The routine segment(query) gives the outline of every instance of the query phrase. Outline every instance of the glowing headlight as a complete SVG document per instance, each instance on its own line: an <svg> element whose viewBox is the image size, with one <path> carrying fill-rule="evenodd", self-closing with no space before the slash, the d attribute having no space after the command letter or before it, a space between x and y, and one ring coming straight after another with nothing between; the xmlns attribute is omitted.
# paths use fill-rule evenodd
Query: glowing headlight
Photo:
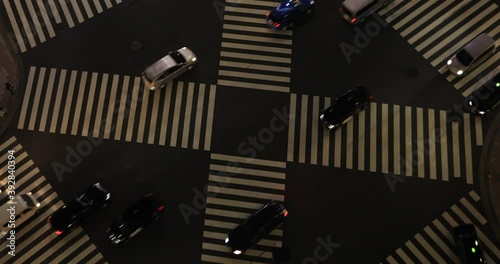
<svg viewBox="0 0 500 264"><path fill-rule="evenodd" d="M155 90L155 87L153 86L149 88L151 89L149 90Z"/></svg>
<svg viewBox="0 0 500 264"><path fill-rule="evenodd" d="M458 72L457 70L457 75L462 75L463 74L463 70L459 70Z"/></svg>
<svg viewBox="0 0 500 264"><path fill-rule="evenodd" d="M484 111L479 111L479 114L483 115L487 112Z"/></svg>
<svg viewBox="0 0 500 264"><path fill-rule="evenodd" d="M106 199L104 200L109 200L110 198L110 194L109 192L106 196Z"/></svg>
<svg viewBox="0 0 500 264"><path fill-rule="evenodd" d="M197 60L197 58L195 56L192 60L193 62Z"/></svg>
<svg viewBox="0 0 500 264"><path fill-rule="evenodd" d="M452 60L448 60L447 63L447 65L451 65L452 64Z"/></svg>
<svg viewBox="0 0 500 264"><path fill-rule="evenodd" d="M239 250L235 250L233 253L236 255L239 255L243 252Z"/></svg>
<svg viewBox="0 0 500 264"><path fill-rule="evenodd" d="M473 106L473 103L474 102L470 101L467 103L471 106Z"/></svg>
<svg viewBox="0 0 500 264"><path fill-rule="evenodd" d="M38 203L37 202L36 207L40 207L40 203Z"/></svg>
<svg viewBox="0 0 500 264"><path fill-rule="evenodd" d="M320 117L321 120L324 119L324 114L321 114Z"/></svg>
<svg viewBox="0 0 500 264"><path fill-rule="evenodd" d="M229 238L226 238L225 241L225 243L228 243L229 242Z"/></svg>
<svg viewBox="0 0 500 264"><path fill-rule="evenodd" d="M328 125L329 130L330 129L332 129L336 126L332 125Z"/></svg>

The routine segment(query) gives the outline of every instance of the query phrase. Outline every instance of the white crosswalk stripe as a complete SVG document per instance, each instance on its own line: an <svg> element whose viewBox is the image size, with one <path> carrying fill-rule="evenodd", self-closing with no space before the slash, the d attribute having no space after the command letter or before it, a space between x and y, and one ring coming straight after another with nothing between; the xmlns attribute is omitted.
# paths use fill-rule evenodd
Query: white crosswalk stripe
<svg viewBox="0 0 500 264"><path fill-rule="evenodd" d="M396 1L378 12L392 27L396 30L426 59L459 91L466 97L473 93L484 81L500 71L500 56L498 52L463 76L458 77L450 73L446 64L447 60L462 47L481 33L488 33L496 42L496 46L500 46L500 8L492 1L483 0L477 1L455 1L451 0L441 1L434 0L432 1Z"/></svg>
<svg viewBox="0 0 500 264"><path fill-rule="evenodd" d="M243 255L234 257L229 247L225 246L224 241L230 231L269 200L284 201L286 163L284 162L246 158L212 153L211 158L208 189L208 195L206 203L201 262L230 263L273 263L272 252L273 248L282 246L283 229L279 228L273 231Z"/></svg>
<svg viewBox="0 0 500 264"><path fill-rule="evenodd" d="M465 113L460 121L453 122L447 115L445 110L425 109L418 107L371 103L367 109L354 116L348 123L334 131L329 131L318 124L319 114L330 105L332 98L319 98L315 96L292 94L290 96L290 117L288 150L287 161L337 167L390 174L409 176L447 181L455 177L462 178L469 184L473 184L473 156L479 151L476 146L483 143L476 141L475 133L481 133L481 119Z"/></svg>
<svg viewBox="0 0 500 264"><path fill-rule="evenodd" d="M425 227L411 239L406 242L403 246L395 250L395 253L387 257L383 263L460 263L459 259L456 254L455 243L453 237L453 228L463 224L474 224L480 241L482 246L487 263L500 263L500 250L482 231L483 227L487 222L477 208L481 208L480 199L476 192L472 190L468 195L460 199L460 201L451 206L450 209L444 212L430 224Z"/></svg>
<svg viewBox="0 0 500 264"><path fill-rule="evenodd" d="M83 263L91 259L102 262L104 261L102 254L98 251L96 247L89 239L80 226L70 231L67 236L61 237L57 236L47 222L48 217L64 204L60 199L42 173L34 164L27 153L14 136L0 144L0 167L2 178L0 178L0 187L4 190L0 194L0 205L5 204L9 200L8 191L4 188L8 185L7 172L8 150L14 150L16 195L22 193L32 192L40 204L40 211L29 218L25 219L21 218L16 221L15 234L15 257L7 253L11 250L7 246L7 238L1 234L2 239L0 251L0 263L8 264L17 263Z"/></svg>
<svg viewBox="0 0 500 264"><path fill-rule="evenodd" d="M218 85L223 86L283 92L290 92L290 77L292 45L292 31L276 32L265 25L265 14L279 3L272 1L251 1L227 0L224 8L223 29L220 58Z"/></svg>
<svg viewBox="0 0 500 264"><path fill-rule="evenodd" d="M104 12L99 0L85 0L81 1L77 0L48 0L44 1L40 0L2 0L4 9L6 10L8 19L13 29L18 47L22 53L44 42L49 38L55 37L56 33L54 29L55 26L64 22L67 27L71 28L75 26L75 22L79 24L99 13ZM105 0L107 10L108 9L122 2L116 0L114 4L110 0ZM64 19L61 19L61 14Z"/></svg>
<svg viewBox="0 0 500 264"><path fill-rule="evenodd" d="M31 67L28 76L28 82L17 129L25 129L43 132L77 135L108 139L131 141L142 143L165 145L176 147L199 149L209 151L211 138L216 90L215 85L175 82L170 84L164 89L152 91L143 88L139 77L125 76L75 71L69 71L65 69L47 69L43 67Z"/></svg>

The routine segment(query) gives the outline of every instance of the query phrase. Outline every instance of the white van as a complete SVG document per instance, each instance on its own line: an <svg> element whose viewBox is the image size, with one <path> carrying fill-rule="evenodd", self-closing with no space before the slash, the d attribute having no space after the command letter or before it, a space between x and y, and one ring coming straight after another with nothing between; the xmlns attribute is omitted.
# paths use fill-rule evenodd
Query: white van
<svg viewBox="0 0 500 264"><path fill-rule="evenodd" d="M11 200L0 207L0 230L3 235L8 234L9 230L25 221L35 214L39 208L40 204L30 191L29 193L23 194L19 194L15 195L14 200ZM11 215L15 215L15 222L9 222L11 219Z"/></svg>
<svg viewBox="0 0 500 264"><path fill-rule="evenodd" d="M344 0L341 4L339 11L344 19L351 24L356 24L362 21L367 17L382 7L387 5L389 3L388 0Z"/></svg>

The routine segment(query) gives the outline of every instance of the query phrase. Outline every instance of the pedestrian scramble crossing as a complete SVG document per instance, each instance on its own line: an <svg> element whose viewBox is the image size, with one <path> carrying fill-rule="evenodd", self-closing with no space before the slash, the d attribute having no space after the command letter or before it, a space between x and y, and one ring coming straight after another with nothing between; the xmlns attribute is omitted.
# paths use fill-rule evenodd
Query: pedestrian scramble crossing
<svg viewBox="0 0 500 264"><path fill-rule="evenodd" d="M480 198L475 191L471 190L469 194L453 205L446 211L424 228L411 239L406 242L402 247L398 248L394 254L389 256L381 263L388 263L392 264L401 263L460 263L459 259L455 253L456 251L453 236L453 227L465 224L474 224L484 252L486 263L500 263L500 249L480 230L488 222L483 215L478 211L479 202Z"/></svg>
<svg viewBox="0 0 500 264"><path fill-rule="evenodd" d="M204 227L201 259L203 263L274 263L272 259L272 249L282 247L283 228L279 228L273 231L245 254L234 257L229 247L226 247L224 241L228 233L254 212L270 200L284 201L285 185L285 175L286 163L284 162L246 158L246 157L231 156L212 153L209 174Z"/></svg>
<svg viewBox="0 0 500 264"><path fill-rule="evenodd" d="M468 114L463 114L463 119L458 122L451 122L447 119L446 110L426 109L418 107L386 104L372 102L367 109L354 116L348 123L336 130L331 132L319 125L319 114L331 104L335 98L304 95L299 95L292 93L290 97L290 121L289 125L287 161L334 167L417 177L421 178L428 177L433 180L439 180L448 181L452 178L461 177L469 184L473 184L473 158L475 153L479 153L476 146L482 145L482 127L480 118L476 118Z"/></svg>
<svg viewBox="0 0 500 264"><path fill-rule="evenodd" d="M112 74L60 69L49 69L42 67L30 67L26 89L17 128L37 131L126 141L210 151L216 87L212 85L178 82L171 83L164 89L153 91L144 88L139 77L123 76Z"/></svg>
<svg viewBox="0 0 500 264"><path fill-rule="evenodd" d="M48 39L55 37L58 25L63 25L72 28L76 25L101 13L105 10L109 9L121 3L123 0L25 0L2 0L3 8L13 29L17 44L21 52L27 51L27 49L32 48L39 44L43 43Z"/></svg>
<svg viewBox="0 0 500 264"><path fill-rule="evenodd" d="M15 256L8 254L7 241L6 237L2 237L0 244L0 263L7 264L14 264L31 263L35 264L44 263L107 263L96 247L89 239L81 227L76 228L70 232L67 236L61 237L57 236L47 223L47 218L64 204L53 189L39 169L35 165L27 153L19 143L15 137L11 138L0 144L0 168L1 172L0 185L3 187L7 185L7 164L8 150L15 150L15 189L16 195L29 192L32 192L41 205L40 212L27 219L20 218L16 221L15 236ZM3 191L0 195L0 204L5 204L8 200L7 192Z"/></svg>
<svg viewBox="0 0 500 264"><path fill-rule="evenodd" d="M265 20L265 14L272 8L276 7L279 2L273 1L247 0L226 0L223 21L223 28L219 70L218 85L232 87L256 89L280 92L289 92L291 71L292 38L292 31L276 32L267 26Z"/></svg>
<svg viewBox="0 0 500 264"><path fill-rule="evenodd" d="M462 47L478 35L482 33L487 33L496 40L496 47L500 46L500 10L494 1L483 0L475 1L448 0L442 1L435 0L429 1L411 1L395 0L394 2L378 12L400 35L440 72L464 96L468 96L488 79L500 71L500 51L496 53L473 70L463 76L457 77L449 72L446 61Z"/></svg>

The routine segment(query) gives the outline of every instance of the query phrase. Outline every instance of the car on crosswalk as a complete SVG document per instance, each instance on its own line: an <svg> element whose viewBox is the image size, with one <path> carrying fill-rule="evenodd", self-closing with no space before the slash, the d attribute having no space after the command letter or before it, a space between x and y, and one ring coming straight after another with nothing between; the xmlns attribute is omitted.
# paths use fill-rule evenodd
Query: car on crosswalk
<svg viewBox="0 0 500 264"><path fill-rule="evenodd" d="M489 80L478 89L472 94L468 98L468 110L473 114L481 117L485 117L488 113L500 103L500 73L497 73L493 78Z"/></svg>
<svg viewBox="0 0 500 264"><path fill-rule="evenodd" d="M105 189L101 183L95 183L89 187L80 195L74 198L57 210L48 218L48 222L52 227L57 235L60 235L66 232L89 216L92 213L99 209L107 206L110 201L111 194Z"/></svg>
<svg viewBox="0 0 500 264"><path fill-rule="evenodd" d="M152 193L148 193L146 196L137 201L126 210L117 220L113 221L107 231L111 244L123 244L143 230L143 228L155 220L159 219L165 207L159 201Z"/></svg>
<svg viewBox="0 0 500 264"><path fill-rule="evenodd" d="M482 263L486 263L483 253L482 247L477 235L474 224L465 224L453 228L453 233L456 247L458 255L462 263L475 264Z"/></svg>
<svg viewBox="0 0 500 264"><path fill-rule="evenodd" d="M268 13L267 12L266 17L267 25L271 28L278 31L285 30L298 19L311 12L314 5L314 0L285 0L279 5Z"/></svg>
<svg viewBox="0 0 500 264"><path fill-rule="evenodd" d="M197 58L193 51L186 47L184 47L174 51L170 51L167 55L145 69L142 74L142 79L144 84L147 89L154 90L157 88L164 88L167 84L187 71L192 69L197 62Z"/></svg>
<svg viewBox="0 0 500 264"><path fill-rule="evenodd" d="M252 246L260 241L265 236L275 229L282 225L288 213L283 204L276 201L270 201L263 206L258 210L247 218L243 222L230 232L228 236L225 240L225 244L230 247L234 255L241 255Z"/></svg>
<svg viewBox="0 0 500 264"><path fill-rule="evenodd" d="M358 86L349 90L337 98L335 100L332 105L322 112L319 118L320 120L320 124L326 128L333 130L345 124L352 119L354 115L368 107L373 98L363 86Z"/></svg>
<svg viewBox="0 0 500 264"><path fill-rule="evenodd" d="M470 71L479 65L493 55L496 51L495 40L490 36L486 33L482 33L468 43L447 61L448 68L454 75L460 76Z"/></svg>

